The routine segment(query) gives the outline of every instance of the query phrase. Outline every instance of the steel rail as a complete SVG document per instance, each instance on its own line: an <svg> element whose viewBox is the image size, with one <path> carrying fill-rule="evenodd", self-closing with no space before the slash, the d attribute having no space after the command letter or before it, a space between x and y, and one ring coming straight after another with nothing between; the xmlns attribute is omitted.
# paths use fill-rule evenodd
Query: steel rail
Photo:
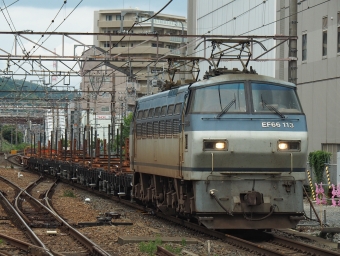
<svg viewBox="0 0 340 256"><path fill-rule="evenodd" d="M36 246L36 245L28 243L25 242L5 235L0 233L0 238L10 244L26 252L28 252L34 255L42 255L40 256L47 255L52 255L46 252L44 248ZM11 254L7 254L5 255L9 255Z"/></svg>
<svg viewBox="0 0 340 256"><path fill-rule="evenodd" d="M6 205L6 207L13 212L15 216L20 222L23 226L29 237L35 244L36 245L42 248L46 253L46 255L53 255L40 239L37 236L33 231L27 224L21 214L23 213L17 211L2 193L0 191L0 194L3 200L2 200ZM3 177L0 177L1 179L10 184L14 187L18 188L15 184ZM22 191L20 188L19 188L21 190L19 193L20 195ZM18 195L17 198L19 197Z"/></svg>
<svg viewBox="0 0 340 256"><path fill-rule="evenodd" d="M70 225L60 216L58 214L53 208L50 204L49 201L48 195L54 188L57 183L56 181L46 192L45 195L44 200L46 204L47 205L43 207L45 207L56 217L59 222L63 223L63 226L67 228L68 231L71 235L73 237L83 244L87 249L95 255L109 256L113 254L111 254L107 252L91 240L89 239ZM34 199L36 198L31 197Z"/></svg>
<svg viewBox="0 0 340 256"><path fill-rule="evenodd" d="M175 254L171 252L160 246L157 246L157 248L156 255L159 256L176 256Z"/></svg>
<svg viewBox="0 0 340 256"><path fill-rule="evenodd" d="M271 242L274 242L285 247L294 248L305 253L309 255L326 256L340 256L340 253L334 251L326 250L322 248L311 245L307 245L303 243L293 240L282 237L276 236L278 235L271 234L271 236L275 239Z"/></svg>

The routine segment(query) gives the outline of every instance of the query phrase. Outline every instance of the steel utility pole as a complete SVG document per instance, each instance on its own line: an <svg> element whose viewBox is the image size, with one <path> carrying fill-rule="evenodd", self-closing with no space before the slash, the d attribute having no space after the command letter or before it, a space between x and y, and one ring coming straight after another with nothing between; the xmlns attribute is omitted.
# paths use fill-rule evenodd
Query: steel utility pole
<svg viewBox="0 0 340 256"><path fill-rule="evenodd" d="M293 83L296 84L297 82L297 39L289 39L289 56L288 56L290 60L288 64L288 81ZM289 36L297 37L297 0L290 0L289 11Z"/></svg>
<svg viewBox="0 0 340 256"><path fill-rule="evenodd" d="M112 77L112 84L111 101L111 131L108 132L111 134L112 142L112 146L115 136L115 120L116 116L115 109L116 91L116 84L115 75L113 72ZM109 137L110 139L110 136Z"/></svg>

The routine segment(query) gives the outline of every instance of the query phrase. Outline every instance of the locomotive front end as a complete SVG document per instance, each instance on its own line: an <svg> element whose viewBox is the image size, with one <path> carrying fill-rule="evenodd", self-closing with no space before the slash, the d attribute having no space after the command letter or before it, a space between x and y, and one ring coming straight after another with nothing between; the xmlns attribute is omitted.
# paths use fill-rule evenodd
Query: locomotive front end
<svg viewBox="0 0 340 256"><path fill-rule="evenodd" d="M183 178L193 180L193 186L195 202L194 208L199 222L211 229L262 229L295 227L298 221L303 218L303 196L302 183L305 178L305 169L307 157L307 130L306 121L296 93L296 87L292 84L262 76L252 75L235 76L228 75L219 77L216 83L192 88L188 111L184 123L185 127L186 151L183 168Z"/></svg>

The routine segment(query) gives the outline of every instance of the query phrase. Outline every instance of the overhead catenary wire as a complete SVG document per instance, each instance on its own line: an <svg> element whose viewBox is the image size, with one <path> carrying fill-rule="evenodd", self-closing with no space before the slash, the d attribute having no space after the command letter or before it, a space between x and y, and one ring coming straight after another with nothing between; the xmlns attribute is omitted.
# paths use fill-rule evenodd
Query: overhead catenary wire
<svg viewBox="0 0 340 256"><path fill-rule="evenodd" d="M283 19L279 19L279 20L266 24L263 24L263 26L253 29L243 33L244 34L239 34L241 35L249 33L257 29L259 29L272 23L277 22ZM314 6L310 6L309 9L319 5L325 3L329 2L329 0L327 1L325 1L321 3L317 4ZM141 75L142 68L135 74L137 74ZM299 11L299 13L303 11L309 10L308 9L304 9L306 10ZM144 67L146 67L150 65L151 63L148 65ZM290 17L288 16L286 17L284 18L286 18ZM216 26L214 29L215 29L218 27ZM196 40L202 40L200 39L202 38L198 39ZM210 47L209 45L206 49ZM220 24L219 26L221 26ZM212 29L211 31L213 31ZM236 35L235 37L237 37ZM202 51L201 49L200 51Z"/></svg>
<svg viewBox="0 0 340 256"><path fill-rule="evenodd" d="M68 1L64 1L62 5L55 16L54 17L48 27L46 28L45 33L46 33L52 24L53 24L60 12L67 2ZM39 43L43 37L45 35L42 35L36 43L36 44L40 44ZM28 52L30 52L36 47L32 47L32 49Z"/></svg>
<svg viewBox="0 0 340 256"><path fill-rule="evenodd" d="M9 26L9 27L13 33L13 30L14 29L15 32L16 30L16 29L9 12L4 0L2 0L3 3L6 8L2 9L1 11L6 21ZM20 38L19 39L19 46L24 54L26 53L25 47L24 46ZM6 10L8 17L10 21L10 23L8 20L3 10ZM13 25L13 29L12 30L12 27ZM16 40L16 35L15 38ZM21 46L20 44L21 42ZM11 25L12 23L12 26Z"/></svg>
<svg viewBox="0 0 340 256"><path fill-rule="evenodd" d="M0 11L2 11L6 9L19 1L20 0L17 0L15 1L9 5L5 6L5 8L1 9L0 7Z"/></svg>
<svg viewBox="0 0 340 256"><path fill-rule="evenodd" d="M80 1L72 10L63 20L53 31L54 33L67 19L78 7L83 1L84 0L80 0ZM41 45L38 45L39 47L36 49L35 50L32 54L33 54L40 48L43 43L45 43L51 36L50 34L42 43ZM67 1L64 1L64 5L66 2ZM59 9L59 11L58 14L60 11Z"/></svg>
<svg viewBox="0 0 340 256"><path fill-rule="evenodd" d="M59 25L58 27L53 30L53 32L57 30L66 20L75 10L81 3L84 0L81 0L73 9L67 16L67 17L63 19L63 20ZM39 41L35 44L39 46L36 49L34 45L33 48L30 50L31 52L34 47L35 48L34 52L31 54L34 54L42 45L45 42L49 39L51 35L50 35L39 45L38 43L44 35L42 35L42 37L38 40ZM46 32L60 12L63 7L67 2L68 1L64 1L63 4L57 13L55 17L52 21L50 25L48 27L45 32ZM18 65L19 69L20 68L25 64L25 60L20 66ZM25 51L27 56L31 53L26 51ZM61 61L66 67L67 65L65 64ZM41 64L40 62L40 64L38 63L40 66ZM39 80L40 78L38 74Z"/></svg>

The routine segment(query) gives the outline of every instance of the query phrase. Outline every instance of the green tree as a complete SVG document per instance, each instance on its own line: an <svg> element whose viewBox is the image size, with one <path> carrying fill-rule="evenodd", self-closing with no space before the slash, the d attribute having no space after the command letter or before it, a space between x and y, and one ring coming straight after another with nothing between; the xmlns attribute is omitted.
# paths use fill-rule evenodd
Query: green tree
<svg viewBox="0 0 340 256"><path fill-rule="evenodd" d="M309 159L309 164L312 168L315 175L316 181L318 184L322 182L323 180L323 176L326 163L329 163L330 159L331 153L324 151L319 150L319 151L310 152L309 154L308 161Z"/></svg>
<svg viewBox="0 0 340 256"><path fill-rule="evenodd" d="M125 139L129 137L130 129L130 125L132 121L133 117L133 113L128 114L124 119L123 128L123 139L125 142Z"/></svg>
<svg viewBox="0 0 340 256"><path fill-rule="evenodd" d="M122 130L122 134L123 138L122 143L123 145L121 146L125 146L125 139L129 137L130 129L130 125L132 121L133 117L133 113L130 113L124 118ZM121 134L117 135L116 134L114 141L114 150L117 150L120 144L120 138Z"/></svg>
<svg viewBox="0 0 340 256"><path fill-rule="evenodd" d="M21 131L16 130L15 126L9 125L5 125L1 127L2 135L2 137L10 143L14 144L16 141L18 144L22 143L23 139L23 135Z"/></svg>

